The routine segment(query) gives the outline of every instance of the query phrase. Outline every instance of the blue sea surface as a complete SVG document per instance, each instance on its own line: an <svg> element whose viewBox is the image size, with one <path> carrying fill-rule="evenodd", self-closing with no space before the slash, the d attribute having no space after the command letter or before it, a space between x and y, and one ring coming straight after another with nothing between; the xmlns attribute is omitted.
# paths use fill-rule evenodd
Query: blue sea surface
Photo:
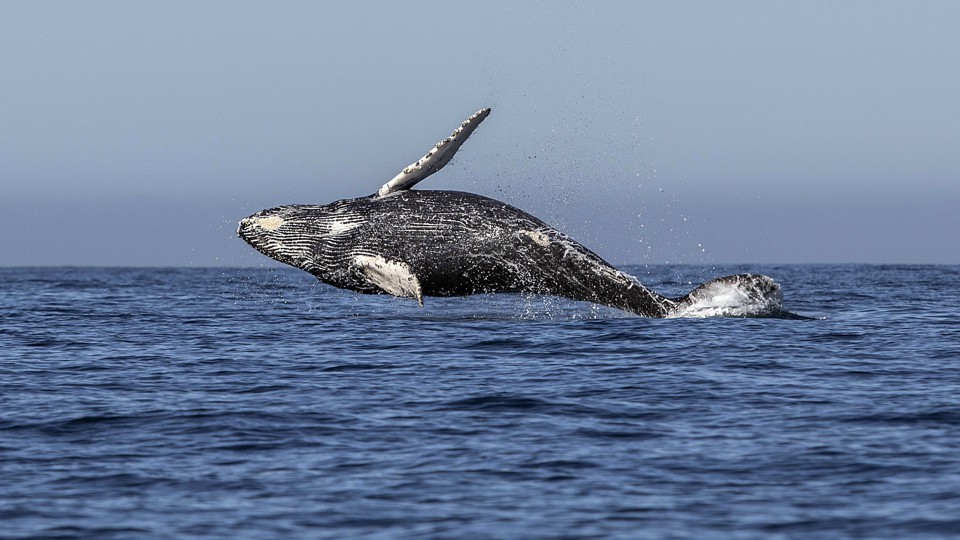
<svg viewBox="0 0 960 540"><path fill-rule="evenodd" d="M811 319L644 319L602 307L551 298L498 295L416 301L338 291L292 269L0 268L0 538L521 538L544 537L891 538L960 536L960 266L744 266L645 266L625 268L660 293L682 294L711 277L744 271L766 273L782 284L787 308Z"/></svg>

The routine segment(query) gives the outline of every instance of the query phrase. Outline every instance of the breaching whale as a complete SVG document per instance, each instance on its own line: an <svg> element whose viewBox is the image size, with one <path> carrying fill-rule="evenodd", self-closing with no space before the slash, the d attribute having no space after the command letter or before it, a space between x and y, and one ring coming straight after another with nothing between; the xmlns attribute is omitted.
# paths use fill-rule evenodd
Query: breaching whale
<svg viewBox="0 0 960 540"><path fill-rule="evenodd" d="M497 200L466 192L410 189L446 165L469 136L490 113L489 107L470 116L447 138L436 144L424 157L404 169L372 195L320 205L287 205L261 211L241 220L237 234L258 251L281 262L308 272L326 284L363 293L386 294L415 299L422 305L424 296L456 296L486 293L528 293L557 296L609 306L647 317L701 315L761 316L782 311L781 287L770 277L754 274L738 274L714 279L677 298L666 297L643 286L637 279L619 270L570 237L524 211Z"/></svg>

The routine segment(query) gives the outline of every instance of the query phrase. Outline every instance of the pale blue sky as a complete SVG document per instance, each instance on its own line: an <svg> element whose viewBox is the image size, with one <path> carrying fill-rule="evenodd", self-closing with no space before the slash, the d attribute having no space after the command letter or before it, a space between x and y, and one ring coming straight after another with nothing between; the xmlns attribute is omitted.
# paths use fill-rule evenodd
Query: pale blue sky
<svg viewBox="0 0 960 540"><path fill-rule="evenodd" d="M233 235L237 220L257 210L285 203L319 203L369 194L480 107L491 106L494 112L447 167L418 187L474 191L510 202L561 228L615 263L746 263L789 262L960 263L960 2L447 2L4 2L0 5L0 225L4 229L0 265L242 265L268 262Z"/></svg>

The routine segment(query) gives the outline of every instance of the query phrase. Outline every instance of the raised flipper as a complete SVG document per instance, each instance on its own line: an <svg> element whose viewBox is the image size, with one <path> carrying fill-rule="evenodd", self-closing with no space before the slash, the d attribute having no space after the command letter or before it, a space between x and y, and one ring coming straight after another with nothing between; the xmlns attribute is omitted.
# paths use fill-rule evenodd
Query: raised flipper
<svg viewBox="0 0 960 540"><path fill-rule="evenodd" d="M380 256L357 255L354 259L354 264L359 272L369 284L378 288L389 294L399 297L415 298L422 308L423 300L422 290L419 280L406 263L390 260Z"/></svg>
<svg viewBox="0 0 960 540"><path fill-rule="evenodd" d="M380 198L396 192L412 188L416 184L439 170L449 162L460 147L478 126L491 112L491 108L484 108L474 114L467 119L447 138L437 143L429 152L416 162L406 167L392 179L379 189L375 197Z"/></svg>

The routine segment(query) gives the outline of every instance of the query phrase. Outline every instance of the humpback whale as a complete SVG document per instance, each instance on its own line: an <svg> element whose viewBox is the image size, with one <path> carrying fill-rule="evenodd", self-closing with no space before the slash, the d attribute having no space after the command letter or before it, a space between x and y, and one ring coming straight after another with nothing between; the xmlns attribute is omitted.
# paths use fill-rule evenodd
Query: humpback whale
<svg viewBox="0 0 960 540"><path fill-rule="evenodd" d="M641 316L658 317L719 315L738 316L763 316L783 310L781 288L771 277L755 274L738 274L714 279L674 299L654 292L568 236L531 215L504 202L467 192L412 189L416 184L445 166L491 110L485 107L465 120L450 136L436 144L427 154L401 171L370 196L336 201L325 205L289 205L263 210L241 220L236 233L256 250L280 262L302 269L328 285L368 294L386 294L414 299L422 306L426 296L444 297L488 293L528 293L557 296L609 306Z"/></svg>

